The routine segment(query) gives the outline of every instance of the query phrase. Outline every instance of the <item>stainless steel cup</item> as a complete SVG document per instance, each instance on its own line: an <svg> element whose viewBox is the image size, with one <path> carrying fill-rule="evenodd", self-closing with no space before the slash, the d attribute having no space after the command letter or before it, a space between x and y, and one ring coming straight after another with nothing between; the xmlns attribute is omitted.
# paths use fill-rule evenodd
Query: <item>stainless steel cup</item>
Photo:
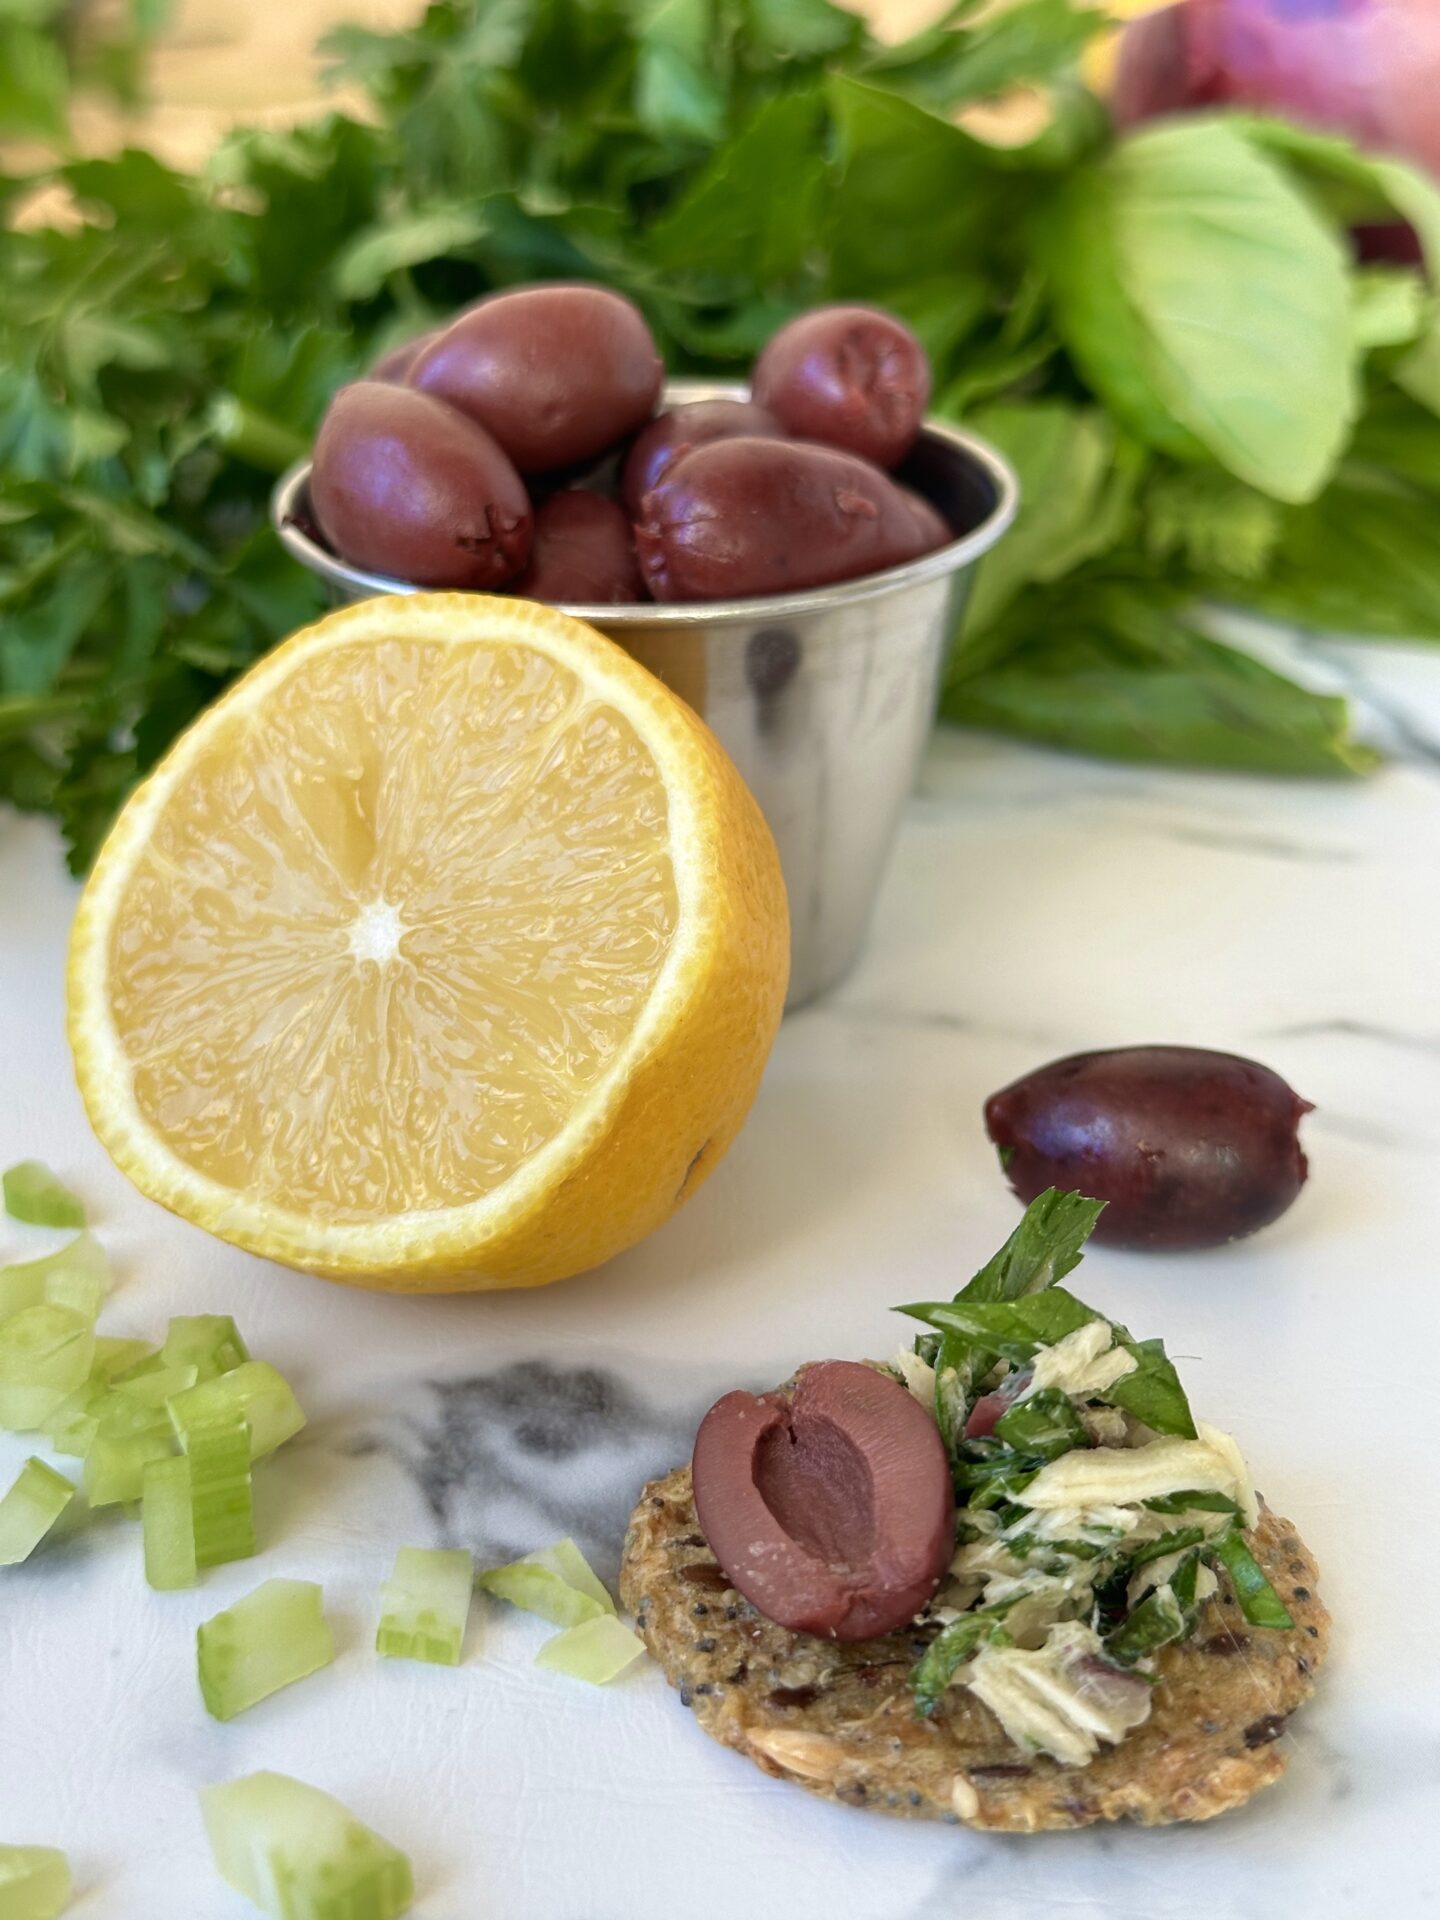
<svg viewBox="0 0 1440 1920"><path fill-rule="evenodd" d="M944 650L962 614L976 562L1010 526L1018 503L1018 486L1006 462L982 440L948 426L930 424L900 475L930 499L963 536L912 563L861 579L798 593L732 602L564 608L598 627L685 699L709 723L759 801L776 839L789 895L792 928L791 1009L839 981L857 957L932 718ZM318 542L307 507L308 462L293 469L277 486L271 507L280 539L295 559L327 579L339 601L416 590L411 585L350 566ZM669 403L745 395L739 386L676 380L666 387Z"/></svg>

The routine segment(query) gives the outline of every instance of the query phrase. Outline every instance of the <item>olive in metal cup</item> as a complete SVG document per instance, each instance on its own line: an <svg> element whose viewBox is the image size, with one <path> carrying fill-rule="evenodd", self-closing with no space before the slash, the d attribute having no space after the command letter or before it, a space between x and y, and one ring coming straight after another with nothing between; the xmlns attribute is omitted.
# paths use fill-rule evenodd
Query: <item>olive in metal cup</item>
<svg viewBox="0 0 1440 1920"><path fill-rule="evenodd" d="M932 723L943 655L964 611L976 564L1010 527L1018 502L1018 483L1005 461L980 438L946 425L930 422L894 478L930 500L956 532L954 540L899 568L811 590L744 601L563 607L605 633L687 701L708 723L755 794L776 839L790 900L792 958L788 1007L799 1007L842 979L860 952L904 806ZM351 566L325 547L308 507L308 462L281 478L271 504L278 535L293 557L328 581L337 602L416 591L414 585ZM746 396L742 386L675 380L666 387L664 405Z"/></svg>

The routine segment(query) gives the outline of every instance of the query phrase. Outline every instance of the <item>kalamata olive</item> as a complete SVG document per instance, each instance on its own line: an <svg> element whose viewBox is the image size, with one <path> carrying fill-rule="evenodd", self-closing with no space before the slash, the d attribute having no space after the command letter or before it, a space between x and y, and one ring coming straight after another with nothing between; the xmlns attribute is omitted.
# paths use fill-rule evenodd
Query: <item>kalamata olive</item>
<svg viewBox="0 0 1440 1920"><path fill-rule="evenodd" d="M889 469L909 451L921 426L930 394L930 370L924 348L907 327L890 315L867 305L844 305L816 308L782 327L762 350L752 377L752 396L797 437L825 442L857 454Z"/></svg>
<svg viewBox="0 0 1440 1920"><path fill-rule="evenodd" d="M364 377L371 381L403 383L416 359L443 330L437 327L428 329L397 345L375 360Z"/></svg>
<svg viewBox="0 0 1440 1920"><path fill-rule="evenodd" d="M1297 1135L1298 1122L1312 1107L1264 1065L1233 1055L1194 1047L1142 1046L1074 1055L1044 1066L992 1096L985 1104L985 1123L1017 1195L1027 1203L1051 1185L1106 1201L1093 1238L1114 1245L1172 1250L1212 1246L1254 1232L1283 1214L1296 1197L1308 1173Z"/></svg>
<svg viewBox="0 0 1440 1920"><path fill-rule="evenodd" d="M722 398L685 404L661 413L641 430L627 455L622 472L620 498L631 518L638 518L644 498L678 457L698 446L720 439L740 436L789 437L774 416L753 402Z"/></svg>
<svg viewBox="0 0 1440 1920"><path fill-rule="evenodd" d="M929 551L955 540L955 532L933 504L915 489L902 486L898 489L915 515L924 543L924 551Z"/></svg>
<svg viewBox="0 0 1440 1920"><path fill-rule="evenodd" d="M876 572L911 560L927 549L927 538L913 509L887 475L853 455L811 443L738 437L699 446L677 461L645 499L635 536L641 569L655 600L672 602L740 598L799 590Z"/></svg>
<svg viewBox="0 0 1440 1920"><path fill-rule="evenodd" d="M697 1433L692 1470L697 1513L708 1544L733 1586L768 1618L787 1628L850 1642L901 1629L933 1594L952 1553L954 1498L949 1464L934 1420L893 1377L857 1363L829 1360L801 1370L793 1394L731 1392L710 1408Z"/></svg>
<svg viewBox="0 0 1440 1920"><path fill-rule="evenodd" d="M309 490L315 517L335 552L359 566L426 587L493 588L509 582L529 558L533 522L530 500L512 463L484 430L442 402L403 386L367 381L341 388L327 412L316 441Z"/></svg>
<svg viewBox="0 0 1440 1920"><path fill-rule="evenodd" d="M419 357L409 373L410 385L449 402L488 430L525 474L545 473L591 459L640 426L652 413L662 385L663 367L643 316L627 299L597 286L557 284L523 288L490 297L460 315Z"/></svg>
<svg viewBox="0 0 1440 1920"><path fill-rule="evenodd" d="M537 509L530 563L513 589L519 594L553 604L589 605L637 603L647 598L635 557L631 526L617 502L581 489L565 489L553 495Z"/></svg>

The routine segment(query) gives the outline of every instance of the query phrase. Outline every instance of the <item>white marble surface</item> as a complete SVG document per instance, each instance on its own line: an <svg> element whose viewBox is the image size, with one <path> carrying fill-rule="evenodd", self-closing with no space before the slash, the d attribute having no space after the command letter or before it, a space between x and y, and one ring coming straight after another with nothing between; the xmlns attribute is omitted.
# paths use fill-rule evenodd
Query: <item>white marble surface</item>
<svg viewBox="0 0 1440 1920"><path fill-rule="evenodd" d="M1260 1920L1420 1916L1440 1904L1439 1482L1433 1443L1440 1316L1440 1012L1440 658L1391 647L1333 653L1316 670L1365 679L1378 732L1404 755L1367 785L1323 786L1109 768L953 734L937 741L906 823L867 959L839 994L787 1021L749 1129L697 1202L646 1245L596 1275L539 1294L407 1303L326 1287L212 1242L133 1194L89 1136L70 1078L62 1031L61 957L75 893L45 828L0 817L0 1160L39 1154L84 1191L122 1275L103 1327L151 1333L174 1311L224 1310L294 1379L312 1419L302 1439L261 1472L261 1558L213 1572L195 1593L150 1594L133 1525L104 1524L0 1575L0 1838L65 1845L77 1871L76 1913L105 1920L237 1920L248 1908L212 1875L193 1798L197 1784L267 1765L324 1785L413 1854L425 1920L713 1920L738 1913L877 1920L964 1913L968 1920ZM1076 1047L1161 1039L1258 1054L1318 1104L1306 1130L1313 1177L1292 1213L1252 1243L1183 1259L1095 1252L1079 1287L1141 1333L1165 1333L1202 1411L1240 1434L1271 1503L1295 1519L1318 1554L1338 1632L1319 1700L1290 1726L1288 1778L1242 1813L1204 1828L1009 1839L906 1824L817 1803L706 1741L653 1668L597 1692L530 1668L544 1626L479 1600L461 1671L378 1662L369 1651L378 1588L396 1544L449 1540L495 1558L573 1529L610 1560L641 1478L683 1456L698 1412L727 1385L773 1382L804 1358L888 1353L902 1335L890 1303L953 1290L1008 1232L1016 1215L978 1124L983 1095L1033 1064ZM204 1715L193 1676L193 1626L271 1573L322 1580L342 1651L334 1667L222 1727ZM0 1258L40 1249L48 1236L5 1223ZM30 1448L0 1435L0 1483Z"/></svg>

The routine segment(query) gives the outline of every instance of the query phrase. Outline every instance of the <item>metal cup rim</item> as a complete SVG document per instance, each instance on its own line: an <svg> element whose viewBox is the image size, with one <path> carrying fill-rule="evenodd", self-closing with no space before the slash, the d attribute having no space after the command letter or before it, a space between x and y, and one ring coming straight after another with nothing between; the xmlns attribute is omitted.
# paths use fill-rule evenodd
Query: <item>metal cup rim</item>
<svg viewBox="0 0 1440 1920"><path fill-rule="evenodd" d="M922 428L922 438L946 445L982 469L995 490L995 504L982 522L961 537L903 565L852 580L795 592L727 601L585 605L568 603L556 610L613 629L715 625L729 620L752 623L758 618L784 618L820 612L901 591L970 566L997 542L1013 521L1019 505L1019 483L1011 466L993 446L973 433L931 418ZM413 583L352 566L312 539L294 519L296 506L303 499L313 461L298 461L278 481L271 495L271 520L284 547L300 564L357 597L369 594L405 595L426 590ZM748 389L737 383L674 379L666 384L664 398L669 404L714 398L746 398Z"/></svg>

